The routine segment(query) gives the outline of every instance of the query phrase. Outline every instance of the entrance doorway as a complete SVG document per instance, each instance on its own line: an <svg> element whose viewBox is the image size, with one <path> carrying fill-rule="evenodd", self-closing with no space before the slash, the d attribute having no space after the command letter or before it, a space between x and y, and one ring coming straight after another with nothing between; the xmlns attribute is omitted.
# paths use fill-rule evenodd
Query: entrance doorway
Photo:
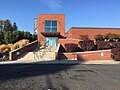
<svg viewBox="0 0 120 90"><path fill-rule="evenodd" d="M58 37L46 37L45 40L46 45L49 46L57 46L58 44Z"/></svg>

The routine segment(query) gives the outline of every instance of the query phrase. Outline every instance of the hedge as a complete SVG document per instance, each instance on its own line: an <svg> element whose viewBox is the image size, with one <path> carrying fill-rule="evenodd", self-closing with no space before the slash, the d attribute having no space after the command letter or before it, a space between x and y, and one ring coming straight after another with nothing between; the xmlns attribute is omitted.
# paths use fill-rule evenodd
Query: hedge
<svg viewBox="0 0 120 90"><path fill-rule="evenodd" d="M89 51L94 50L95 45L94 47L94 41L92 40L83 40L85 41L80 41L79 44L82 50L83 49L85 51Z"/></svg>
<svg viewBox="0 0 120 90"><path fill-rule="evenodd" d="M117 61L120 61L120 47L116 47L118 48L113 48L111 51L111 58Z"/></svg>
<svg viewBox="0 0 120 90"><path fill-rule="evenodd" d="M96 41L97 49L102 50L107 49L111 49L111 44L109 42L105 41Z"/></svg>
<svg viewBox="0 0 120 90"><path fill-rule="evenodd" d="M78 44L71 43L67 43L66 45L65 43L65 48L67 52L74 52L75 50L78 46Z"/></svg>
<svg viewBox="0 0 120 90"><path fill-rule="evenodd" d="M120 47L120 42L109 42L111 46L111 48L115 48Z"/></svg>

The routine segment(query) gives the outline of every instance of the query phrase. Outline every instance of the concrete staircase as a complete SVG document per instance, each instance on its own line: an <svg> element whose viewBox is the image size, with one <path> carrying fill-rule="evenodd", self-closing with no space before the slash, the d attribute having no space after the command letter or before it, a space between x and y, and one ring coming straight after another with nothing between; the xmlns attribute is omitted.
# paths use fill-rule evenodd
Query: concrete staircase
<svg viewBox="0 0 120 90"><path fill-rule="evenodd" d="M35 61L33 60L44 61L55 60L55 52L57 48L56 46L49 46L47 47L39 47L35 48L32 52L27 52L23 54L19 57L18 61L24 60L25 61Z"/></svg>

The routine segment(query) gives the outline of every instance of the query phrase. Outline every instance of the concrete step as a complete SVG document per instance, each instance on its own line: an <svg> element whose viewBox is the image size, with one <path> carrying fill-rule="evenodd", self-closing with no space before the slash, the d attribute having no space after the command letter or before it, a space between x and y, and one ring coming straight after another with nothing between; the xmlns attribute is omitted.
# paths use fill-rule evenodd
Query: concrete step
<svg viewBox="0 0 120 90"><path fill-rule="evenodd" d="M19 57L18 61L23 60L46 60L44 61L49 60L55 60L55 52L57 48L56 46L49 46L47 47L43 49L42 49L39 47L35 48L33 52L27 52L20 56L20 59Z"/></svg>
<svg viewBox="0 0 120 90"><path fill-rule="evenodd" d="M49 52L45 53L45 54L42 58L45 60L55 60L55 52Z"/></svg>

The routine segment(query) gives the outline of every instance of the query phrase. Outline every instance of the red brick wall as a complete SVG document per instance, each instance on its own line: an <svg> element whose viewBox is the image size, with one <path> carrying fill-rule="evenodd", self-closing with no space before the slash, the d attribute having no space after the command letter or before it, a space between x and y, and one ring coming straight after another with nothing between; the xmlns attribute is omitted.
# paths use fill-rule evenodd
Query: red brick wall
<svg viewBox="0 0 120 90"><path fill-rule="evenodd" d="M44 36L40 33L43 32L44 32L44 24L45 20L57 20L58 22L58 33L59 31L61 35L64 36L65 34L65 18L64 14L39 14L38 17L38 40L42 43L40 44L44 45Z"/></svg>
<svg viewBox="0 0 120 90"><path fill-rule="evenodd" d="M9 60L16 60L19 56L25 52L31 51L32 50L38 45L38 41L33 41L35 42L30 43L27 45L26 45L21 48L19 48L10 52L9 53ZM19 55L16 54L19 52Z"/></svg>
<svg viewBox="0 0 120 90"><path fill-rule="evenodd" d="M64 47L65 44L68 43L73 43L78 44L79 40L80 39L59 39L58 43L60 44Z"/></svg>
<svg viewBox="0 0 120 90"><path fill-rule="evenodd" d="M68 32L68 37L67 38L71 39L69 38L80 39L80 35L89 35L87 36L91 39L94 39L94 36L98 34L104 34L102 35L109 33L113 33L120 34L120 28L71 28Z"/></svg>
<svg viewBox="0 0 120 90"><path fill-rule="evenodd" d="M111 56L110 58L111 54L110 50L105 50L107 51L103 50L105 51L93 51L89 52L91 51L87 52L83 52L74 54L75 53L60 53L58 57L61 61L63 59L74 60L74 59L81 60L112 60ZM102 55L104 56L101 56Z"/></svg>

